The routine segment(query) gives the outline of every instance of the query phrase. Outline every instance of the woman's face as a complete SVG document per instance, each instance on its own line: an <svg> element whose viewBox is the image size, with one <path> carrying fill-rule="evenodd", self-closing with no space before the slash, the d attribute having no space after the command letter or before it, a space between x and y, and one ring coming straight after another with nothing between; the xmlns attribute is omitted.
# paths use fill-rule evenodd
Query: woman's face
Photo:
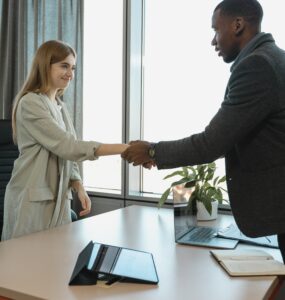
<svg viewBox="0 0 285 300"><path fill-rule="evenodd" d="M63 60L59 62L52 64L51 67L50 75L51 85L50 89L54 91L67 88L70 82L73 78L74 77L75 65L75 57L71 54L68 56Z"/></svg>

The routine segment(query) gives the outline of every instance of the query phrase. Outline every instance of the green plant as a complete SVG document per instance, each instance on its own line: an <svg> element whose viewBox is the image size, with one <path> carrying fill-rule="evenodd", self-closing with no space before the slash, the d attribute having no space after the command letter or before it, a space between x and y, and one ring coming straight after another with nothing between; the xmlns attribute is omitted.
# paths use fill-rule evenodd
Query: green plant
<svg viewBox="0 0 285 300"><path fill-rule="evenodd" d="M212 163L193 166L187 166L180 169L164 177L163 179L168 179L175 176L183 177L180 180L173 182L169 188L163 193L158 204L160 207L164 204L172 190L175 186L179 185L183 185L187 188L193 188L191 195L190 193L189 203L192 207L196 207L196 201L202 202L211 216L212 211L212 207L211 202L217 200L221 204L222 202L228 200L223 199L223 191L227 193L227 191L220 185L226 180L226 176L220 177L218 176L214 177L216 169L216 165L213 161Z"/></svg>

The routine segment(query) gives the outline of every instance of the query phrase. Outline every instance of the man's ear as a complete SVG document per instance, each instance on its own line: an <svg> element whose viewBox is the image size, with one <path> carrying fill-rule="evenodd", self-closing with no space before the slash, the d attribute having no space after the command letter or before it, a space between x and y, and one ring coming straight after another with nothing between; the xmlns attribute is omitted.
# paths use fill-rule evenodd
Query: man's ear
<svg viewBox="0 0 285 300"><path fill-rule="evenodd" d="M241 35L244 30L245 26L245 21L243 17L239 17L235 18L235 19L233 23L233 28L236 36L237 36Z"/></svg>

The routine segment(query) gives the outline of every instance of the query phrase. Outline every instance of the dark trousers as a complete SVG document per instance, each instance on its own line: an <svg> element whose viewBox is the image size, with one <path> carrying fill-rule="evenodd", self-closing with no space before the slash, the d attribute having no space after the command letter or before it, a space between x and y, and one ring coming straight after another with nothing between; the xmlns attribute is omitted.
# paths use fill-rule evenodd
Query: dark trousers
<svg viewBox="0 0 285 300"><path fill-rule="evenodd" d="M279 247L283 260L284 264L285 262L285 233L281 234L278 234L277 236Z"/></svg>

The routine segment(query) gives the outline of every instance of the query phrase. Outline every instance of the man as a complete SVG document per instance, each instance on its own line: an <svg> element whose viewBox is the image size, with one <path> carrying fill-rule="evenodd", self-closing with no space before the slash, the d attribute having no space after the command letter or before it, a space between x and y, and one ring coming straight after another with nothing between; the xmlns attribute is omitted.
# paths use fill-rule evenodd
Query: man
<svg viewBox="0 0 285 300"><path fill-rule="evenodd" d="M160 142L155 144L142 141L132 142L130 146L121 156L131 163L148 167L155 165L160 169L172 168L189 165L193 165L211 162L222 156L225 157L228 192L234 217L241 231L251 237L278 234L278 241L283 259L285 263L285 52L277 47L271 34L261 33L261 24L263 13L262 8L256 0L224 0L215 8L212 19L212 26L215 32L212 44L226 63L233 63L224 99L219 110L204 131L181 140Z"/></svg>

